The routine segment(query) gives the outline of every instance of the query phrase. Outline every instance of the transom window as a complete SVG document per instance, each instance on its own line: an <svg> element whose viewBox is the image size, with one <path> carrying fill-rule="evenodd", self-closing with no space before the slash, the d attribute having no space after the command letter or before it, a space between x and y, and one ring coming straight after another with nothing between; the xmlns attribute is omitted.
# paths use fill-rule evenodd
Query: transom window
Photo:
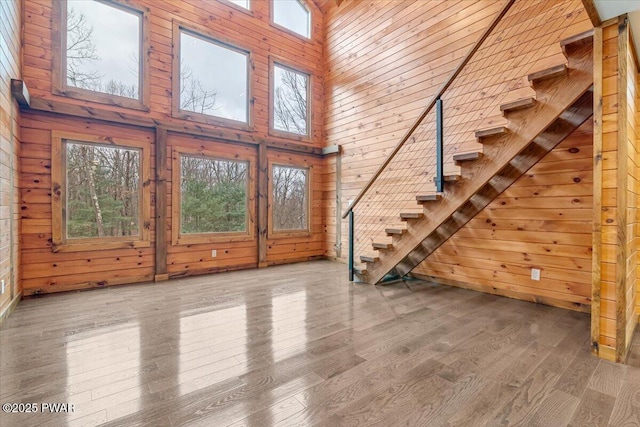
<svg viewBox="0 0 640 427"><path fill-rule="evenodd" d="M235 48L185 30L180 30L180 44L179 71L180 75L179 98L179 110L236 122L248 123L248 71L249 61L247 52Z"/></svg>
<svg viewBox="0 0 640 427"><path fill-rule="evenodd" d="M272 229L275 232L309 230L308 208L309 193L309 185L308 181L309 171L307 168L303 168L279 165L272 165L272 207L271 211Z"/></svg>
<svg viewBox="0 0 640 427"><path fill-rule="evenodd" d="M181 171L181 216L180 233L185 234L247 232L247 216L249 169L249 163L245 161L238 161L181 155L180 165Z"/></svg>
<svg viewBox="0 0 640 427"><path fill-rule="evenodd" d="M309 95L309 75L279 64L273 64L273 70L272 119L272 128L275 130L301 135L309 135L309 107L308 103Z"/></svg>
<svg viewBox="0 0 640 427"><path fill-rule="evenodd" d="M311 16L310 12L304 4L299 0L273 0L273 22L297 34L307 38L311 38Z"/></svg>
<svg viewBox="0 0 640 427"><path fill-rule="evenodd" d="M66 6L66 15L63 19L63 46L61 55L64 60L62 66L63 75L61 84L74 95L73 88L137 100L141 100L141 85L143 72L141 58L142 13L116 4L90 0L65 2Z"/></svg>

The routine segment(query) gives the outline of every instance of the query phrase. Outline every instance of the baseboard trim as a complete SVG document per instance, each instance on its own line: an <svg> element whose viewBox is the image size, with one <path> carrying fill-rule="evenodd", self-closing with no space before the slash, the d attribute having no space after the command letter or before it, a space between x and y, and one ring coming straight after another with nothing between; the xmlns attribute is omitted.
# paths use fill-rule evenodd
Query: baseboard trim
<svg viewBox="0 0 640 427"><path fill-rule="evenodd" d="M411 272L410 276L423 280L433 282L439 284L477 291L524 301L546 305L580 312L591 313L590 305L561 300L513 291L505 290L481 284L473 284L432 276Z"/></svg>
<svg viewBox="0 0 640 427"><path fill-rule="evenodd" d="M0 328L1 328L4 321L12 312L18 304L22 298L22 291L20 291L11 301L7 306L0 314Z"/></svg>

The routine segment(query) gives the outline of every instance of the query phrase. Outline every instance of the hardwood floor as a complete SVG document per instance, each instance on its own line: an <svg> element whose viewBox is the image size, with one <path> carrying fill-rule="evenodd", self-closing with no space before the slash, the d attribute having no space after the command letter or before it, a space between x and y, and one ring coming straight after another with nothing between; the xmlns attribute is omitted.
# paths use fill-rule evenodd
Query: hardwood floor
<svg viewBox="0 0 640 427"><path fill-rule="evenodd" d="M185 279L155 284L127 286L24 300L0 329L0 403L74 403L74 413L0 414L0 426L71 425L224 426L359 425L465 426L480 425L573 426L640 425L640 338L636 339L629 367L596 359L589 354L589 315L418 281L379 287L349 284L345 265L322 261Z"/></svg>

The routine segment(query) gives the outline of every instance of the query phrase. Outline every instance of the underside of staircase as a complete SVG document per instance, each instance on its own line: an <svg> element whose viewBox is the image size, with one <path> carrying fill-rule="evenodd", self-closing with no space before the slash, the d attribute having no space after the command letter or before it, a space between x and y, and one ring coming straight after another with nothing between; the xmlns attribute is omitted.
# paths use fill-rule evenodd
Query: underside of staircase
<svg viewBox="0 0 640 427"><path fill-rule="evenodd" d="M374 242L370 253L359 255L363 265L355 270L359 280L376 285L389 273L400 278L408 273L425 259L591 116L593 111L593 64L593 32L587 32L562 41L561 45L569 64L561 64L530 74L528 79L535 93L534 97L521 98L499 106L507 121L507 125L475 130L475 137L483 146L482 151L456 155L453 159L460 168L460 174L445 177L446 184L442 193L434 194L416 194L416 201L423 209L422 213L410 212L398 212L399 219L406 223L405 227L391 225L385 231L392 241Z"/></svg>

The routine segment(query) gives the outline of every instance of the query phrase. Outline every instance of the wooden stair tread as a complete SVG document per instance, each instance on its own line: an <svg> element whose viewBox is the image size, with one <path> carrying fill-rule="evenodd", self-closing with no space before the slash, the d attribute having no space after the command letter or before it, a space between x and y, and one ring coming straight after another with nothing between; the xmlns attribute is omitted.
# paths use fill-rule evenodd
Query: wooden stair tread
<svg viewBox="0 0 640 427"><path fill-rule="evenodd" d="M388 250L393 248L393 246L391 243L377 242L373 242L372 245L373 249L377 249Z"/></svg>
<svg viewBox="0 0 640 427"><path fill-rule="evenodd" d="M444 175L443 178L444 182L456 182L461 180L461 175L456 174L454 175ZM436 182L437 177L436 179L434 176L434 182Z"/></svg>
<svg viewBox="0 0 640 427"><path fill-rule="evenodd" d="M416 202L420 204L439 200L443 197L439 194L432 194L430 195L420 195L416 196Z"/></svg>
<svg viewBox="0 0 640 427"><path fill-rule="evenodd" d="M578 48L585 45L591 45L593 42L594 31L595 30L591 29L586 31L564 39L560 41L560 45L566 56L569 50L574 48Z"/></svg>
<svg viewBox="0 0 640 427"><path fill-rule="evenodd" d="M536 100L532 97L527 97L529 98L524 98L503 104L500 106L500 110L504 113L508 112L522 109L529 108L535 105Z"/></svg>
<svg viewBox="0 0 640 427"><path fill-rule="evenodd" d="M528 75L528 81L534 83L538 81L560 77L567 74L568 70L567 66L565 64L561 64L543 70L532 73Z"/></svg>
<svg viewBox="0 0 640 427"><path fill-rule="evenodd" d="M375 256L361 255L360 258L361 262L370 263L374 263L378 261L379 261L379 257Z"/></svg>
<svg viewBox="0 0 640 427"><path fill-rule="evenodd" d="M472 152L470 153L458 154L453 156L453 159L456 163L461 162L472 161L477 160L483 157L483 153L481 152Z"/></svg>
<svg viewBox="0 0 640 427"><path fill-rule="evenodd" d="M408 229L400 228L387 228L386 227L385 232L387 235L400 235L404 234L407 230Z"/></svg>
<svg viewBox="0 0 640 427"><path fill-rule="evenodd" d="M502 135L508 133L508 128L505 126L498 126L496 127L478 130L475 131L475 137L479 139L479 138L483 138L498 135Z"/></svg>
<svg viewBox="0 0 640 427"><path fill-rule="evenodd" d="M421 219L424 215L423 213L405 212L404 213L400 213L400 219L404 220L413 219Z"/></svg>
<svg viewBox="0 0 640 427"><path fill-rule="evenodd" d="M394 240L394 251L381 255L380 262L369 266L368 283L376 284L390 272L401 276L406 275L443 244L471 219L480 212L515 182L528 170L544 157L593 114L593 93L588 90L593 84L593 53L591 46L585 45L573 52L570 61L572 71L551 84L539 85L536 97L544 102L529 101L534 107L529 110L523 110L508 122L509 134L496 139L498 146L490 152L491 162L480 161L464 166L464 179L455 184L455 191L448 191L442 201L421 220L410 222L410 232ZM530 94L521 94L522 98L530 97ZM553 62L548 65L554 65L561 62ZM519 99L516 95L510 99ZM556 90L559 85L563 90Z"/></svg>

